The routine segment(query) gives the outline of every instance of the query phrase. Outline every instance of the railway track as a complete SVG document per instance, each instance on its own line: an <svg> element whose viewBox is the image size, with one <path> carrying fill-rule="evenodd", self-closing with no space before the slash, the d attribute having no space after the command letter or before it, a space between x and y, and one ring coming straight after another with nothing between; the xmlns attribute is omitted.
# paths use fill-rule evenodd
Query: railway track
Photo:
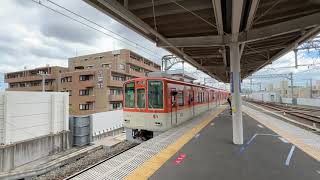
<svg viewBox="0 0 320 180"><path fill-rule="evenodd" d="M107 158L100 161L84 169L73 174L72 175L65 178L63 179L65 180L69 180L89 170L109 160L129 150L138 145L140 144L133 144L124 149L116 153L111 156L107 157Z"/></svg>
<svg viewBox="0 0 320 180"><path fill-rule="evenodd" d="M314 108L310 108L294 106L287 106L276 104L258 102L254 101L250 101L250 102L260 106L262 106L266 108L271 109L278 113L283 113L283 115L292 117L292 119L300 123L297 124L303 125L303 126L314 130L319 131L320 127L320 116L315 115L316 113L320 113L320 108L318 109Z"/></svg>

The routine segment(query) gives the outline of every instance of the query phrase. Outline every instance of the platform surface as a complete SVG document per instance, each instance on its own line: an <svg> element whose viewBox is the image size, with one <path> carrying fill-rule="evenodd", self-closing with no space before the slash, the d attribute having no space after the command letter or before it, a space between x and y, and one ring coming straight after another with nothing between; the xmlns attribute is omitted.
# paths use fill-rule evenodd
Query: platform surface
<svg viewBox="0 0 320 180"><path fill-rule="evenodd" d="M244 106L243 109L247 114L243 113L244 129L244 145L234 145L232 142L232 118L228 110L223 111L225 106L221 106L181 125L165 132L156 137L141 144L73 178L74 179L108 179L112 180L119 179L159 179L172 180L181 179L185 180L190 179L266 179L270 180L285 179L295 180L302 179L320 179L320 169L318 157L320 151L317 149L320 136L312 133L284 122L252 108Z"/></svg>
<svg viewBox="0 0 320 180"><path fill-rule="evenodd" d="M224 111L218 118L214 119L212 123L201 130L201 132L185 145L167 161L149 179L164 179L168 180L179 179L187 180L200 179L239 179L254 180L258 179L275 180L279 179L302 180L300 179L316 180L320 180L320 166L319 161L304 152L287 140L246 114L243 114L244 128L244 134L245 144L241 146L232 144L232 123L231 116L228 111ZM266 115L259 114L261 117Z"/></svg>

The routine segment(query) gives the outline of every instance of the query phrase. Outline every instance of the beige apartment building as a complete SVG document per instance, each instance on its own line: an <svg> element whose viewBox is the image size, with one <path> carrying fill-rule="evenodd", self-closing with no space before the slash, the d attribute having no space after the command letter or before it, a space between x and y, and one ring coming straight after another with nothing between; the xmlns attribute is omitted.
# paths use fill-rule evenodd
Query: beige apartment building
<svg viewBox="0 0 320 180"><path fill-rule="evenodd" d="M42 91L42 78L39 74L46 74L45 79L45 90L48 91L69 92L70 96L70 114L75 115L83 115L118 109L122 108L123 90L122 91L123 82L132 78L139 77L144 77L148 72L161 71L161 66L131 51L124 49L120 50L87 55L70 58L68 61L68 68L55 66L49 67L50 66L35 69L9 73L5 74L5 82L9 84L7 90L12 91Z"/></svg>

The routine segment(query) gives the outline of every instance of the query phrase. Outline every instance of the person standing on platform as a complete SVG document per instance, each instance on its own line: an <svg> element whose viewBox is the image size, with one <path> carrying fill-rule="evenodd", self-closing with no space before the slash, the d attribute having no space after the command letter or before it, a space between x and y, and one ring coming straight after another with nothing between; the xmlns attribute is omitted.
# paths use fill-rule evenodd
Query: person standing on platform
<svg viewBox="0 0 320 180"><path fill-rule="evenodd" d="M232 114L232 104L231 106L232 98L231 94L230 92L227 98L227 100L229 104L230 114Z"/></svg>

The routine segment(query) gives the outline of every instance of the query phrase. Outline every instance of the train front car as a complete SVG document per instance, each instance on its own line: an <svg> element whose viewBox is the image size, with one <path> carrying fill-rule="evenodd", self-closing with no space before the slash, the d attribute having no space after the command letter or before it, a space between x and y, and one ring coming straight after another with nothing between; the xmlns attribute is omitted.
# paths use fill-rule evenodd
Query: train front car
<svg viewBox="0 0 320 180"><path fill-rule="evenodd" d="M161 78L138 78L128 81L124 85L124 109L123 107L124 115L124 128L125 126L127 140L146 140L151 138L155 136L168 129L167 124L167 115L165 109L166 109L165 98L165 81Z"/></svg>
<svg viewBox="0 0 320 180"><path fill-rule="evenodd" d="M176 80L163 78L146 77L148 78L138 78L127 81L124 85L124 125L126 132L126 136L127 140L147 140L165 131L199 115L200 114L214 108L220 104L224 103L227 92L222 90Z"/></svg>

